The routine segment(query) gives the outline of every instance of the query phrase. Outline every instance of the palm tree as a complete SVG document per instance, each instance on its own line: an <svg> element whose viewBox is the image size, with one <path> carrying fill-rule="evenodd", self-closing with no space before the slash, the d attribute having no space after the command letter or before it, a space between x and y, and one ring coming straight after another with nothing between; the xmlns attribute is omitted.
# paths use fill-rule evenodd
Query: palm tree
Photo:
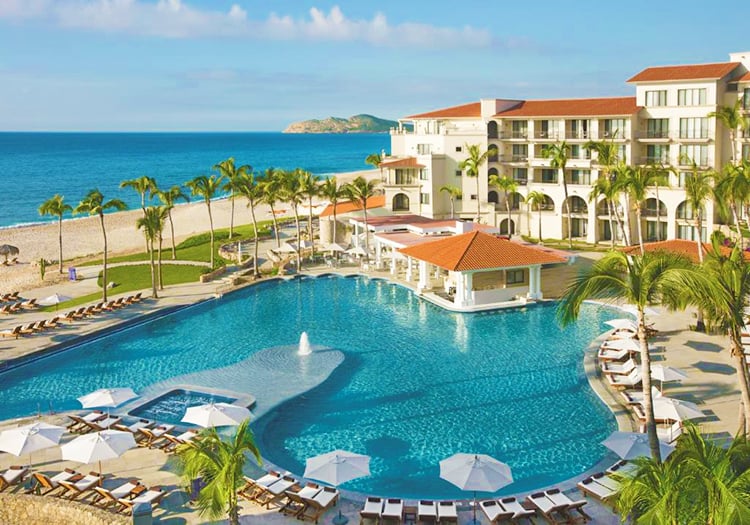
<svg viewBox="0 0 750 525"><path fill-rule="evenodd" d="M614 224L613 209L614 205L613 201L614 185L609 177L601 176L595 181L589 194L588 200L596 206L599 197L602 197L607 204L608 218L610 230L611 244L611 248L614 249L615 245L616 232L614 228Z"/></svg>
<svg viewBox="0 0 750 525"><path fill-rule="evenodd" d="M59 273L63 274L63 254L62 231L62 221L64 213L72 211L72 207L64 202L64 197L56 193L54 196L42 203L38 209L39 214L43 216L54 216L58 218L58 230L59 252Z"/></svg>
<svg viewBox="0 0 750 525"><path fill-rule="evenodd" d="M249 453L259 465L261 456L249 426L249 419L239 425L233 436L223 437L214 427L201 431L199 438L177 447L176 453L183 478L189 483L199 478L205 483L198 496L197 505L200 515L212 520L220 519L224 515L228 516L230 525L239 525L238 489L244 485L243 469Z"/></svg>
<svg viewBox="0 0 750 525"><path fill-rule="evenodd" d="M617 181L618 175L616 168L620 159L618 155L618 146L613 143L617 133L609 140L597 141L589 141L582 147L587 150L596 152L595 164L599 166L600 176L595 186L594 190L598 192L605 188L607 191L599 194L605 197L609 203L608 207L610 218L610 229L612 233L612 245L614 248L615 238L615 231L613 227L612 216L617 223L626 245L630 244L623 220L619 213L620 194L621 192L620 186ZM607 181L600 184L603 186L597 189L596 186L602 178Z"/></svg>
<svg viewBox="0 0 750 525"><path fill-rule="evenodd" d="M144 216L145 216L146 204L146 195L149 194L149 199L157 190L157 185L155 179L144 175L138 178L122 181L120 184L120 188L131 188L139 194L141 201L141 208ZM146 248L148 251L148 241L146 241Z"/></svg>
<svg viewBox="0 0 750 525"><path fill-rule="evenodd" d="M453 185L447 184L440 187L439 192L448 194L450 200L451 214L451 219L455 219L454 206L454 200L462 198L462 191L460 187Z"/></svg>
<svg viewBox="0 0 750 525"><path fill-rule="evenodd" d="M241 175L241 182L238 192L245 197L248 202L247 207L250 209L254 235L254 254L253 273L255 277L259 276L258 262L259 236L257 221L255 213L255 207L262 197L262 191L261 186L255 178L254 173L251 172Z"/></svg>
<svg viewBox="0 0 750 525"><path fill-rule="evenodd" d="M525 200L528 206L536 206L538 213L538 225L539 245L543 244L542 229L542 211L547 198L545 194L537 190L529 192Z"/></svg>
<svg viewBox="0 0 750 525"><path fill-rule="evenodd" d="M242 181L241 176L253 170L250 165L235 166L235 162L233 156L213 166L213 170L218 170L221 176L225 181L222 190L229 192L229 198L231 202L229 239L233 238L234 214L234 201L238 193Z"/></svg>
<svg viewBox="0 0 750 525"><path fill-rule="evenodd" d="M280 193L280 198L291 205L295 220L297 243L296 249L297 261L296 259L297 272L301 269L301 231L299 217L298 208L304 197L300 184L301 180L300 173L302 170L298 168L292 171L277 170L276 176L281 180Z"/></svg>
<svg viewBox="0 0 750 525"><path fill-rule="evenodd" d="M660 458L652 401L650 356L646 331L644 309L650 304L664 304L670 307L677 307L684 298L680 295L688 275L698 274L691 271L692 265L688 259L670 253L660 252L655 253L649 252L639 256L630 256L618 251L611 251L601 259L595 262L590 269L575 278L567 288L558 307L558 317L563 325L571 324L578 317L581 305L585 299L600 299L614 301L623 301L634 305L637 309L638 338L640 349L642 372L643 404L650 447L653 457Z"/></svg>
<svg viewBox="0 0 750 525"><path fill-rule="evenodd" d="M564 192L564 209L567 216L567 235L569 243L569 248L573 248L572 241L572 220L569 209L569 200L567 182L565 174L565 170L570 150L568 143L564 141L558 144L552 144L547 146L542 149L542 157L550 160L550 166L555 169L559 170Z"/></svg>
<svg viewBox="0 0 750 525"><path fill-rule="evenodd" d="M170 226L172 259L176 260L176 252L174 228L172 216L172 211L177 201L182 200L185 202L189 202L189 197L182 191L182 187L179 185L174 185L168 190L160 190L156 192L156 196L162 201L166 210Z"/></svg>
<svg viewBox="0 0 750 525"><path fill-rule="evenodd" d="M477 215L476 219L477 223L481 222L481 205L480 192L479 175L481 166L488 158L489 151L482 152L480 144L465 144L464 147L468 153L468 157L459 163L459 168L466 173L467 177L475 177L477 181L476 183L477 187Z"/></svg>
<svg viewBox="0 0 750 525"><path fill-rule="evenodd" d="M367 215L367 201L376 195L376 188L378 181L372 180L368 181L360 175L345 186L345 190L347 194L352 201L357 201L362 207L364 216L365 232L365 241L366 261L369 261L369 233Z"/></svg>
<svg viewBox="0 0 750 525"><path fill-rule="evenodd" d="M690 161L691 167L690 171L686 176L684 184L685 193L687 204L693 211L695 217L698 240L698 261L703 264L704 241L702 233L702 222L705 203L710 199L713 194L713 182L715 179L715 172L711 171L701 171L693 159L685 159Z"/></svg>
<svg viewBox="0 0 750 525"><path fill-rule="evenodd" d="M633 167L620 165L617 169L621 178L618 183L628 194L634 203L636 213L637 229L641 254L645 254L642 231L642 208L654 173L651 169L641 166ZM659 217L657 215L657 231L658 229L658 221Z"/></svg>
<svg viewBox="0 0 750 525"><path fill-rule="evenodd" d="M333 208L333 228L332 243L337 243L337 203L339 199L347 197L343 187L338 185L337 178L333 176L323 182L320 187L320 196L329 201Z"/></svg>
<svg viewBox="0 0 750 525"><path fill-rule="evenodd" d="M504 175L500 177L496 175L491 175L489 178L489 184L503 191L508 215L508 239L512 238L511 208L510 201L510 196L517 191L518 187L517 181Z"/></svg>
<svg viewBox="0 0 750 525"><path fill-rule="evenodd" d="M271 168L267 168L263 176L260 181L261 195L261 201L268 205L270 209L272 218L274 231L277 247L280 248L280 238L278 224L275 209L275 205L280 199L280 194L282 185L278 173L284 171Z"/></svg>
<svg viewBox="0 0 750 525"><path fill-rule="evenodd" d="M379 153L372 153L365 158L365 163L370 165L376 169L380 169L381 175L381 181L382 179L382 168L381 164L383 160L383 156Z"/></svg>
<svg viewBox="0 0 750 525"><path fill-rule="evenodd" d="M737 231L737 236L742 245L744 237L740 219L743 216L748 217L748 211L747 206L750 201L750 164L746 161L742 161L737 164L726 164L723 169L717 180L715 193L717 198L717 202L723 207L723 203L728 202Z"/></svg>
<svg viewBox="0 0 750 525"><path fill-rule="evenodd" d="M738 99L733 106L721 106L715 111L711 112L706 116L709 118L714 118L721 123L728 129L730 137L730 142L732 147L731 158L732 164L737 164L737 157L738 143L737 141L738 131L747 130L748 124L742 112L742 99Z"/></svg>
<svg viewBox="0 0 750 525"><path fill-rule="evenodd" d="M669 187L669 174L675 172L671 167L667 167L660 163L659 164L650 166L649 180L655 186L656 210L657 220L656 237L656 241L661 241L661 231L659 227L659 221L661 205L659 190L661 186Z"/></svg>
<svg viewBox="0 0 750 525"><path fill-rule="evenodd" d="M311 257L315 256L314 236L313 227L313 198L318 196L320 191L320 177L314 175L308 171L299 169L301 170L296 171L297 175L300 179L299 183L301 192L308 199L308 237L311 244Z"/></svg>
<svg viewBox="0 0 750 525"><path fill-rule="evenodd" d="M103 268L102 275L103 301L107 302L107 266L108 248L106 231L104 217L104 211L113 210L121 211L127 209L127 205L119 199L112 199L105 202L103 194L97 189L93 189L82 199L73 211L74 214L86 213L91 216L98 215L100 220L104 242L103 247Z"/></svg>
<svg viewBox="0 0 750 525"><path fill-rule="evenodd" d="M150 256L150 268L152 288L152 294L154 298L158 297L157 291L159 278L157 276L154 257L154 241L161 235L162 219L162 213L160 209L156 207L151 206L145 209L145 215L137 219L136 223L136 227L143 230L149 246L148 252Z"/></svg>
<svg viewBox="0 0 750 525"><path fill-rule="evenodd" d="M211 268L214 268L214 230L211 207L211 199L214 198L220 189L223 181L223 176L209 175L211 176L201 175L185 183L185 186L190 189L193 196L202 196L207 207L210 226L210 260Z"/></svg>
<svg viewBox="0 0 750 525"><path fill-rule="evenodd" d="M745 258L743 249L737 244L728 255L722 255L722 246L716 238L712 238L712 248L706 255L706 259L702 267L701 279L689 286L688 290L692 293L694 302L705 314L712 325L727 332L730 340L730 352L736 364L737 375L743 408L741 412L740 431L745 435L750 434L750 385L742 341L746 301L750 293L750 263Z"/></svg>

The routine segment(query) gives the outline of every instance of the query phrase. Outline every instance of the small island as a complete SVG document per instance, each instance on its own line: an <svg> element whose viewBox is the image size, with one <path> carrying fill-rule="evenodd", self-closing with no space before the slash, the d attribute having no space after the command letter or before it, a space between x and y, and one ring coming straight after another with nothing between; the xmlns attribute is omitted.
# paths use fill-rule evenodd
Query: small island
<svg viewBox="0 0 750 525"><path fill-rule="evenodd" d="M321 120L315 119L297 122L291 124L282 132L287 133L387 133L391 128L399 126L397 122L392 120L383 119L367 114L359 114L349 118L329 117Z"/></svg>

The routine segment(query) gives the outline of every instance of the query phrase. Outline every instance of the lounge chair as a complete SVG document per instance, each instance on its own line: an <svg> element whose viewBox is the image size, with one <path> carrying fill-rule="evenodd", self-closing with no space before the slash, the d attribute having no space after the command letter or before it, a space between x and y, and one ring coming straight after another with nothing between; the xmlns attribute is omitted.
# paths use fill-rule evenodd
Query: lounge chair
<svg viewBox="0 0 750 525"><path fill-rule="evenodd" d="M38 308L39 306L36 302L36 298L31 298L31 299L24 301L20 303L22 308L27 309L31 309Z"/></svg>
<svg viewBox="0 0 750 525"><path fill-rule="evenodd" d="M632 388L640 384L642 380L641 373L639 368L634 368L627 376L617 376L605 374L609 384L614 387Z"/></svg>
<svg viewBox="0 0 750 525"><path fill-rule="evenodd" d="M618 481L608 477L605 473L598 473L581 481L577 485L582 494L592 497L606 504L618 493L620 485Z"/></svg>
<svg viewBox="0 0 750 525"><path fill-rule="evenodd" d="M494 500L487 500L483 501L480 501L479 504L487 519L493 525L509 520L514 516L514 512L506 509L500 505L498 501Z"/></svg>
<svg viewBox="0 0 750 525"><path fill-rule="evenodd" d="M393 523L400 524L403 522L404 514L404 503L402 499L396 498L386 498L380 517L381 519L381 523Z"/></svg>
<svg viewBox="0 0 750 525"><path fill-rule="evenodd" d="M142 299L142 292L138 292L138 293L129 297L125 300L126 303L131 304L135 304L141 301Z"/></svg>
<svg viewBox="0 0 750 525"><path fill-rule="evenodd" d="M620 394L628 405L632 405L641 404L643 400L643 395L642 391L629 391L625 390L620 392ZM651 390L652 394L652 398L657 398L662 396L662 393L656 388L652 386Z"/></svg>
<svg viewBox="0 0 750 525"><path fill-rule="evenodd" d="M369 524L377 524L383 509L383 499L378 497L367 497L363 508L360 512L360 525Z"/></svg>
<svg viewBox="0 0 750 525"><path fill-rule="evenodd" d="M570 516L566 513L567 504L554 502L549 498L545 492L538 492L527 496L527 501L538 510L547 521L555 525L568 523L570 520Z"/></svg>
<svg viewBox="0 0 750 525"><path fill-rule="evenodd" d="M160 425L153 428L143 428L139 430L146 436L146 439L139 442L139 446L145 446L151 448L159 448L169 443L162 443L163 437L164 435L174 429L174 425Z"/></svg>
<svg viewBox="0 0 750 525"><path fill-rule="evenodd" d="M80 479L84 476L71 469L66 469L52 477L50 477L40 472L36 472L32 475L34 479L35 483L33 487L26 492L42 495L47 495L59 489L63 488L60 484L61 481L68 481L74 479Z"/></svg>
<svg viewBox="0 0 750 525"><path fill-rule="evenodd" d="M22 326L20 330L20 334L24 335L28 335L33 334L38 330L34 327L36 326L36 322L33 322L26 325Z"/></svg>
<svg viewBox="0 0 750 525"><path fill-rule="evenodd" d="M30 469L26 466L10 466L7 470L0 475L0 492L1 492L14 485L20 485L25 479Z"/></svg>
<svg viewBox="0 0 750 525"><path fill-rule="evenodd" d="M68 424L66 428L74 433L87 428L87 423L103 419L108 415L101 410L95 410L83 416L72 415L68 415L68 417L73 423Z"/></svg>
<svg viewBox="0 0 750 525"><path fill-rule="evenodd" d="M606 474L616 474L623 477L628 476L635 473L638 469L637 465L631 462L624 460L620 460L606 470Z"/></svg>
<svg viewBox="0 0 750 525"><path fill-rule="evenodd" d="M447 523L452 523L457 524L458 522L457 506L455 501L439 501L437 505L437 512L438 522L442 524Z"/></svg>
<svg viewBox="0 0 750 525"><path fill-rule="evenodd" d="M537 514L535 510L526 508L514 497L505 497L497 501L506 511L513 512L512 521L516 524L520 519L525 519L531 522L531 518Z"/></svg>
<svg viewBox="0 0 750 525"><path fill-rule="evenodd" d="M103 478L100 473L90 472L89 474L75 481L72 479L59 481L60 485L67 490L59 496L67 499L74 500L85 494L89 491L96 485L101 485Z"/></svg>
<svg viewBox="0 0 750 525"><path fill-rule="evenodd" d="M129 425L127 425L120 423L112 425L112 428L122 431L131 433L136 441L140 441L146 439L146 435L140 431L143 429L148 429L156 424L148 419L140 419L135 422Z"/></svg>
<svg viewBox="0 0 750 525"><path fill-rule="evenodd" d="M667 443L671 444L675 442L683 432L683 427L681 422L677 421L670 426L665 428L657 424L657 435L659 439Z"/></svg>
<svg viewBox="0 0 750 525"><path fill-rule="evenodd" d="M44 321L44 328L47 329L55 329L60 327L61 325L59 324L60 318L59 316L56 316L51 319Z"/></svg>
<svg viewBox="0 0 750 525"><path fill-rule="evenodd" d="M565 510L562 512L568 516L568 521L572 523L580 520L581 521L586 522L592 519L582 508L588 503L585 499L576 500L572 500L558 489L551 489L545 492L545 494L555 505L565 505ZM571 512L575 512L579 515L572 515Z"/></svg>
<svg viewBox="0 0 750 525"><path fill-rule="evenodd" d="M326 487L319 490L311 497L304 495L300 495L300 499L305 503L305 508L297 515L298 519L305 520L309 520L318 523L319 518L335 505L338 501L339 497L339 493L337 489Z"/></svg>
<svg viewBox="0 0 750 525"><path fill-rule="evenodd" d="M253 499L256 503L269 509L271 508L271 505L281 506L279 503L283 498L286 491L291 489L297 485L297 480L288 476L282 476L281 478L265 487L259 484L259 489Z"/></svg>
<svg viewBox="0 0 750 525"><path fill-rule="evenodd" d="M21 331L22 327L23 326L19 325L11 329L8 329L0 331L0 335L3 337L13 337L17 339L22 335Z"/></svg>
<svg viewBox="0 0 750 525"><path fill-rule="evenodd" d="M11 305L7 304L5 305L3 305L0 309L0 314L7 314L9 315L14 313L12 309L11 310Z"/></svg>
<svg viewBox="0 0 750 525"><path fill-rule="evenodd" d="M104 418L93 421L85 421L86 428L81 433L86 433L91 431L98 432L109 429L122 421L122 417L117 416L108 415Z"/></svg>
<svg viewBox="0 0 750 525"><path fill-rule="evenodd" d="M72 323L73 322L79 319L76 315L77 310L73 310L68 312L60 319L63 321Z"/></svg>
<svg viewBox="0 0 750 525"><path fill-rule="evenodd" d="M602 366L601 366L603 373L607 374L622 375L627 375L631 373L638 366L636 362L632 358L623 363L612 362L608 362L602 363Z"/></svg>
<svg viewBox="0 0 750 525"><path fill-rule="evenodd" d="M120 498L118 501L120 507L117 511L125 514L132 513L134 506L141 503L149 503L153 508L158 506L166 495L167 493L160 487L152 487L151 489L132 499Z"/></svg>
<svg viewBox="0 0 750 525"><path fill-rule="evenodd" d="M599 350L597 356L600 361L619 361L626 357L629 354L629 350L618 350L607 348L603 345Z"/></svg>
<svg viewBox="0 0 750 525"><path fill-rule="evenodd" d="M425 500L419 500L417 507L417 523L437 523L437 504L435 501Z"/></svg>
<svg viewBox="0 0 750 525"><path fill-rule="evenodd" d="M114 504L119 504L119 499L131 498L131 497L144 488L138 480L130 480L110 490L98 486L94 486L93 489L98 495L91 503L102 508L106 508Z"/></svg>
<svg viewBox="0 0 750 525"><path fill-rule="evenodd" d="M10 309L11 313L18 313L24 310L21 302L16 302L10 306Z"/></svg>
<svg viewBox="0 0 750 525"><path fill-rule="evenodd" d="M283 514L296 517L305 510L308 504L306 502L303 498L311 499L321 491L321 486L315 483L309 482L306 485L297 491L290 490L285 493L287 500L283 506L278 510Z"/></svg>
<svg viewBox="0 0 750 525"><path fill-rule="evenodd" d="M239 495L248 500L253 501L257 493L259 492L281 479L281 474L273 470L269 470L266 474L256 480L248 477L245 477L246 484L238 492Z"/></svg>
<svg viewBox="0 0 750 525"><path fill-rule="evenodd" d="M200 431L196 429L190 429L176 436L166 433L163 436L165 442L159 445L161 449L168 453L174 452L178 446L183 445L192 441L197 437Z"/></svg>

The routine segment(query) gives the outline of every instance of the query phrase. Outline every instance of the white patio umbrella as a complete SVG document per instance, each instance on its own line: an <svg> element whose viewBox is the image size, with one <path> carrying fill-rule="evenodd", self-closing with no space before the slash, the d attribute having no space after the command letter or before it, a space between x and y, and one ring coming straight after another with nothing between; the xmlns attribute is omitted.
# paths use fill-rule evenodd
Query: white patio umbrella
<svg viewBox="0 0 750 525"><path fill-rule="evenodd" d="M621 310L631 314L634 316L638 316L638 309L636 305L630 304L626 304L620 308ZM647 316L657 316L661 314L658 311L650 307L646 306L644 309L644 314Z"/></svg>
<svg viewBox="0 0 750 525"><path fill-rule="evenodd" d="M73 298L68 296L56 293L52 295L39 300L37 303L44 306L48 306L55 305L57 310L57 307L60 303L71 300Z"/></svg>
<svg viewBox="0 0 750 525"><path fill-rule="evenodd" d="M630 319L619 318L607 321L603 324L606 324L617 330L626 330L637 331L637 327L634 321Z"/></svg>
<svg viewBox="0 0 750 525"><path fill-rule="evenodd" d="M324 249L324 251L331 252L345 252L346 248L336 243L334 243L327 245Z"/></svg>
<svg viewBox="0 0 750 525"><path fill-rule="evenodd" d="M102 474L101 461L119 457L126 451L137 446L132 433L108 429L95 433L83 435L76 438L68 443L61 446L62 459L80 462L86 464L98 461L99 465L99 473Z"/></svg>
<svg viewBox="0 0 750 525"><path fill-rule="evenodd" d="M653 400L654 417L657 419L663 419L675 421L680 421L705 417L705 415L695 403L689 402L667 397L660 397Z"/></svg>
<svg viewBox="0 0 750 525"><path fill-rule="evenodd" d="M280 253L295 253L296 255L297 250L295 246L288 242L284 242L279 248L275 250Z"/></svg>
<svg viewBox="0 0 750 525"><path fill-rule="evenodd" d="M184 418L181 421L195 424L207 428L211 427L232 426L238 425L243 421L250 418L251 414L249 410L245 407L224 403L211 403L187 408Z"/></svg>
<svg viewBox="0 0 750 525"><path fill-rule="evenodd" d="M651 365L651 377L660 381L661 390L663 393L663 382L680 381L687 378L687 373L678 368L666 366L661 364Z"/></svg>
<svg viewBox="0 0 750 525"><path fill-rule="evenodd" d="M457 453L450 457L440 461L440 477L448 481L463 490L470 490L474 492L474 510L473 523L478 523L476 516L477 498L476 491L493 492L513 482L511 471L509 466L487 455L477 454Z"/></svg>
<svg viewBox="0 0 750 525"><path fill-rule="evenodd" d="M116 407L138 396L131 388L106 388L97 390L76 399L81 403L83 408L110 407Z"/></svg>
<svg viewBox="0 0 750 525"><path fill-rule="evenodd" d="M66 430L62 427L40 422L32 424L6 430L0 433L0 451L4 451L19 456L29 453L29 464L31 464L31 454L36 451L58 445L62 435Z"/></svg>
<svg viewBox="0 0 750 525"><path fill-rule="evenodd" d="M361 247L361 246L357 246L346 250L346 253L352 255L363 256L367 255L367 253L364 248Z"/></svg>
<svg viewBox="0 0 750 525"><path fill-rule="evenodd" d="M341 484L354 479L370 475L369 463L371 457L343 450L336 450L307 459L304 477L324 482L336 487ZM338 515L334 520L335 525L342 525L349 520L342 515L340 510Z"/></svg>
<svg viewBox="0 0 750 525"><path fill-rule="evenodd" d="M651 453L648 440L648 435L643 433L625 432L615 431L606 439L601 443L605 446L613 451L622 459L628 460L643 456L647 457L651 457ZM659 441L659 447L662 460L670 455L674 451L675 447Z"/></svg>
<svg viewBox="0 0 750 525"><path fill-rule="evenodd" d="M640 352L640 346L638 342L631 338L625 338L623 339L615 339L606 341L603 345L606 348L616 350L625 350L629 352Z"/></svg>
<svg viewBox="0 0 750 525"><path fill-rule="evenodd" d="M302 240L299 244L302 249L312 248L313 244L311 241L308 240Z"/></svg>

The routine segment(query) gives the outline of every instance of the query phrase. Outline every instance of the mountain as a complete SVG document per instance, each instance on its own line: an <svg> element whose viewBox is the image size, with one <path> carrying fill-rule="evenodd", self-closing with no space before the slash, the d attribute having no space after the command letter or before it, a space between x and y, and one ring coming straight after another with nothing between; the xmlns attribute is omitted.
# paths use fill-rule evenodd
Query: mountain
<svg viewBox="0 0 750 525"><path fill-rule="evenodd" d="M292 123L282 132L287 133L383 133L388 132L390 128L399 126L396 121L388 120L365 114L360 114L348 118L330 117L321 120L315 119Z"/></svg>

